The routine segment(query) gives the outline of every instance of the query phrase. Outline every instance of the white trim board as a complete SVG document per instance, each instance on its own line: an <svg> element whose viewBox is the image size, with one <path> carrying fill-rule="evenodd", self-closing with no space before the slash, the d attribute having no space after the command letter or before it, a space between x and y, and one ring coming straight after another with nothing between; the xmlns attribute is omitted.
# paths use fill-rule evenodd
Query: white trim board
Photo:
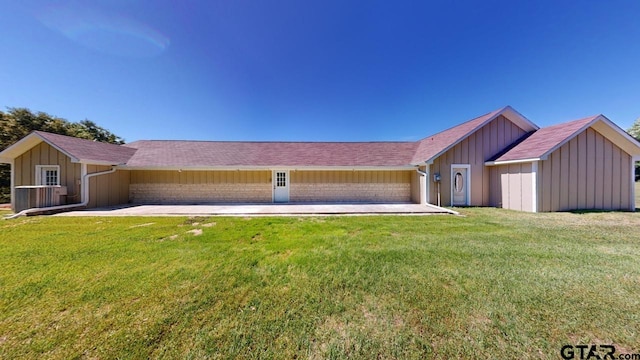
<svg viewBox="0 0 640 360"><path fill-rule="evenodd" d="M531 193L532 199L532 212L538 212L538 208L537 187L538 165L538 161L534 161L531 166L532 186L532 195Z"/></svg>

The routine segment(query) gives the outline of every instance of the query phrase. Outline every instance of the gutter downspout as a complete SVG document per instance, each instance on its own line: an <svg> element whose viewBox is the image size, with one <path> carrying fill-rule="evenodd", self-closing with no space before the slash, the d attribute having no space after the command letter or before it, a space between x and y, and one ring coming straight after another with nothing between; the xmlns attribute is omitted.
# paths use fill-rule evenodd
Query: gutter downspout
<svg viewBox="0 0 640 360"><path fill-rule="evenodd" d="M10 190L11 206L12 212L15 208L15 159L12 159L10 163Z"/></svg>
<svg viewBox="0 0 640 360"><path fill-rule="evenodd" d="M81 196L82 202L80 203L64 205L42 208L36 208L26 209L18 213L8 217L3 218L6 220L12 219L23 216L33 213L47 211L54 211L86 206L89 202L89 179L92 177L114 173L116 171L116 167L114 166L110 170L88 174L84 174L82 178L82 192Z"/></svg>
<svg viewBox="0 0 640 360"><path fill-rule="evenodd" d="M426 202L426 190L425 192L425 196L422 198L425 199L425 205L436 208L454 215L460 215L460 213L456 211L450 209L444 208L440 206L439 197L440 194L438 192L438 205L431 204ZM428 173L420 170L416 169L417 173L425 178L425 181L429 181ZM438 186L439 188L439 184L438 182Z"/></svg>

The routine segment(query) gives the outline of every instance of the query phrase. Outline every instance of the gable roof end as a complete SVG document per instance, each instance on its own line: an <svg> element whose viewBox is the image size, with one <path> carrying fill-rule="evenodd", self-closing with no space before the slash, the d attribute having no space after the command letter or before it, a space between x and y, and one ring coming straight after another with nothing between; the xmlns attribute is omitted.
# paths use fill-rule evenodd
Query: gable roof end
<svg viewBox="0 0 640 360"><path fill-rule="evenodd" d="M35 131L9 147L0 153L0 162L8 163L30 149L42 142L45 142L71 159L72 162L87 163L102 165L118 165L126 163L136 151L135 149L119 145L99 142L67 136L38 131Z"/></svg>
<svg viewBox="0 0 640 360"><path fill-rule="evenodd" d="M429 163L465 139L473 133L488 123L502 115L527 132L538 130L540 128L510 106L502 108L486 114L423 139L419 141L418 147L411 163L415 165Z"/></svg>
<svg viewBox="0 0 640 360"><path fill-rule="evenodd" d="M640 143L619 127L603 115L597 115L543 128L537 131L510 150L493 160L486 163L488 165L494 165L544 160L553 152L590 127L597 131L633 157L640 157Z"/></svg>

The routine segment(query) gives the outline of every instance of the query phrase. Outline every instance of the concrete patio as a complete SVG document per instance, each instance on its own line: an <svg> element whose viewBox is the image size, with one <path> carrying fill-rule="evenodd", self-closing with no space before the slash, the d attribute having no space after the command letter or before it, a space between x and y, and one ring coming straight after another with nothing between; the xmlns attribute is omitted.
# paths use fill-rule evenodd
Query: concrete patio
<svg viewBox="0 0 640 360"><path fill-rule="evenodd" d="M194 216L198 215L203 216L326 216L349 215L353 216L360 215L415 215L448 214L458 215L455 211L431 205L409 204L238 204L232 205L128 205L116 207L79 210L60 213L53 216Z"/></svg>

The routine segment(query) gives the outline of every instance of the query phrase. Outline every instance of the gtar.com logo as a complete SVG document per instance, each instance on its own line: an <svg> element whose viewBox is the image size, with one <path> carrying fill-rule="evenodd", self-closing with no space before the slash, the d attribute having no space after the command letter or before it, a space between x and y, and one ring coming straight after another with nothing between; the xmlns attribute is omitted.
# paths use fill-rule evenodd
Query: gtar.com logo
<svg viewBox="0 0 640 360"><path fill-rule="evenodd" d="M595 360L616 359L615 354L616 348L612 345L564 345L560 352L562 358L568 360L572 359L587 360Z"/></svg>
<svg viewBox="0 0 640 360"><path fill-rule="evenodd" d="M640 354L629 354L623 353L616 355L616 348L612 345L599 345L591 344L589 345L583 344L581 345L564 345L561 349L560 354L563 359L568 360L613 360L617 359L622 360L640 360Z"/></svg>

